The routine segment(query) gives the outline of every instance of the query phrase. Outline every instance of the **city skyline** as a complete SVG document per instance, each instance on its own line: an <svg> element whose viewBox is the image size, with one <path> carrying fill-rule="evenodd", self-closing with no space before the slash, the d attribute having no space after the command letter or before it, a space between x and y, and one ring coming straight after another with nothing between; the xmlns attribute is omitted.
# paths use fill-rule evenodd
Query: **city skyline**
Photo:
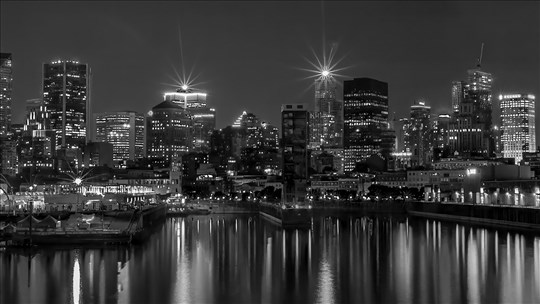
<svg viewBox="0 0 540 304"><path fill-rule="evenodd" d="M307 60L313 61L313 54L323 55L323 40L327 50L337 45L336 59L342 59L338 66L345 77L338 77L338 98L342 100L343 81L359 77L369 77L389 83L389 109L399 117L407 117L409 107L421 97L434 109L434 113L451 112L451 81L465 80L463 72L474 67L479 56L481 43L485 43L481 69L494 75L493 96L503 93L522 93L538 95L540 78L538 68L540 63L538 3L493 2L487 7L484 2L466 3L394 3L343 2L338 4L313 2L279 3L260 2L256 3L161 3L150 6L148 2L126 3L22 3L2 2L2 51L13 55L13 123L23 122L25 101L40 96L40 70L43 63L59 59L77 59L90 65L93 70L93 113L128 110L144 113L160 102L163 93L175 89L169 76L193 70L197 89L208 93L208 105L216 108L216 127L221 128L231 124L242 111L252 112L274 125L279 125L280 105L284 103L307 103L313 109L313 80L304 69L309 67ZM42 35L58 23L53 18L41 19L56 14L65 14L68 24L81 16L72 13L82 11L101 20L104 24L81 22L78 36L68 45L63 43L62 35ZM373 23L370 31L357 34L352 28ZM481 23L462 36L462 30L472 21ZM281 23L266 17L279 12ZM376 22L382 12L388 17ZM65 36L76 32L66 28ZM143 22L138 22L137 16L144 16ZM41 48L31 48L32 44L40 44ZM245 27L245 22L252 23L254 27ZM504 24L496 21L505 16ZM179 18L164 18L176 14Z"/></svg>

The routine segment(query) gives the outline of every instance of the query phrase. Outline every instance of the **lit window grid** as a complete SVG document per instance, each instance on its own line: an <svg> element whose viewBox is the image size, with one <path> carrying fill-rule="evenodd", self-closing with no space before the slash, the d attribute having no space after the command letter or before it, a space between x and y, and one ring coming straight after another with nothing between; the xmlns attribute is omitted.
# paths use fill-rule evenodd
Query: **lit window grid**
<svg viewBox="0 0 540 304"><path fill-rule="evenodd" d="M501 95L500 99L501 115L502 120L501 129L502 131L501 140L503 144L503 156L507 158L514 158L517 164L521 161L523 152L534 152L536 148L535 133L535 104L533 95L517 94L512 95Z"/></svg>

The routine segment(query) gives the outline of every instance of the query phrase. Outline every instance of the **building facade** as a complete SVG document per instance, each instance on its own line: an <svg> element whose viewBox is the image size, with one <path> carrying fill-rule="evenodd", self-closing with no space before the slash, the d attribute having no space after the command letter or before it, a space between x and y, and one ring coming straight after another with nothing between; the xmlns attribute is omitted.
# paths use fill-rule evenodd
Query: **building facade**
<svg viewBox="0 0 540 304"><path fill-rule="evenodd" d="M0 53L0 137L4 137L7 136L10 129L12 116L11 110L12 104L12 84L13 80L12 71L12 55L9 53Z"/></svg>
<svg viewBox="0 0 540 304"><path fill-rule="evenodd" d="M405 146L405 152L412 152L412 166L424 166L431 163L433 146L431 125L430 121L431 109L423 100L417 100L414 105L411 106L410 111L410 118L408 126L409 129L404 140Z"/></svg>
<svg viewBox="0 0 540 304"><path fill-rule="evenodd" d="M96 126L95 140L98 142L106 142L112 144L113 148L113 160L116 164L128 160L136 160L144 157L145 153L145 118L142 114L131 111L125 111L123 112L111 112L94 114L94 118Z"/></svg>
<svg viewBox="0 0 540 304"><path fill-rule="evenodd" d="M87 64L80 63L77 61L55 61L43 64L43 102L49 112L50 126L56 133L56 141L55 146L57 150L61 148L72 149L82 149L87 141L90 107L90 70Z"/></svg>
<svg viewBox="0 0 540 304"><path fill-rule="evenodd" d="M283 191L282 200L286 203L303 203L307 194L306 190L309 170L309 155L308 151L309 135L309 113L305 104L285 104L281 106L282 138L282 161Z"/></svg>
<svg viewBox="0 0 540 304"><path fill-rule="evenodd" d="M381 148L382 138L381 134L389 128L388 117L388 84L374 79L366 78L355 78L355 80L344 81L344 151L345 161L344 168L345 172L349 172L355 169L356 163L364 161L370 156L380 152Z"/></svg>
<svg viewBox="0 0 540 304"><path fill-rule="evenodd" d="M455 154L464 157L490 157L494 156L495 146L495 142L493 134L492 113L492 95L491 91L493 79L491 74L481 70L479 64L476 68L468 70L468 82L462 85L462 91L463 97L454 111L450 128L450 142L451 148ZM454 101L454 86L452 93Z"/></svg>
<svg viewBox="0 0 540 304"><path fill-rule="evenodd" d="M193 122L190 115L181 106L174 102L166 100L155 106L149 114L150 128L147 141L147 154L154 166L164 168L172 166L172 164L181 160L181 156L191 151L193 143Z"/></svg>
<svg viewBox="0 0 540 304"><path fill-rule="evenodd" d="M503 157L508 158L514 158L517 165L523 158L523 152L536 152L535 113L535 96L531 94L504 94L499 96L502 122L501 126L502 132L501 138L503 149Z"/></svg>
<svg viewBox="0 0 540 304"><path fill-rule="evenodd" d="M311 134L317 134L318 139L313 142L321 142L321 146L332 148L342 147L343 131L343 102L338 100L336 95L337 85L336 81L332 78L325 78L315 82L315 100L314 115L319 118L311 121ZM314 131L319 129L319 133Z"/></svg>
<svg viewBox="0 0 540 304"><path fill-rule="evenodd" d="M207 93L195 92L185 87L174 92L169 92L164 94L164 99L175 103L181 106L191 118L193 122L193 149L196 151L210 151L210 137L215 128L216 122L215 109L208 106L207 101Z"/></svg>

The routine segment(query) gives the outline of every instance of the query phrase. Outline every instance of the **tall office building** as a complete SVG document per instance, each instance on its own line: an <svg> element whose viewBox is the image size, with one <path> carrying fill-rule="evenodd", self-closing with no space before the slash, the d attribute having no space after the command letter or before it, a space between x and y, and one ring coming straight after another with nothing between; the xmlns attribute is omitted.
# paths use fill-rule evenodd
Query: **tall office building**
<svg viewBox="0 0 540 304"><path fill-rule="evenodd" d="M26 105L26 117L24 127L24 131L31 133L35 130L49 130L50 128L49 122L50 122L49 112L42 99L37 98L27 100Z"/></svg>
<svg viewBox="0 0 540 304"><path fill-rule="evenodd" d="M459 106L462 102L465 96L465 91L467 84L465 81L453 81L452 84L451 94L452 102L452 108L453 112L458 112L459 110Z"/></svg>
<svg viewBox="0 0 540 304"><path fill-rule="evenodd" d="M342 146L343 134L343 102L338 100L336 95L337 83L333 78L326 78L315 81L315 99L314 116L319 118L311 121L311 134L317 134L318 140L312 140L313 143L321 142L320 146L330 147L334 148ZM324 129L324 133L320 131Z"/></svg>
<svg viewBox="0 0 540 304"><path fill-rule="evenodd" d="M44 169L49 170L53 169L55 162L53 158L55 151L55 145L56 133L50 129L49 118L49 112L41 98L31 99L26 101L26 117L18 147L20 167L27 168L34 174Z"/></svg>
<svg viewBox="0 0 540 304"><path fill-rule="evenodd" d="M0 53L0 137L7 136L10 129L12 116L11 110L12 104L11 100L12 98L12 83L13 79L12 74L12 55L9 53Z"/></svg>
<svg viewBox="0 0 540 304"><path fill-rule="evenodd" d="M200 92L194 92L186 87L184 87L174 92L169 92L164 94L164 99L167 101L171 101L179 105L186 110L193 120L193 147L194 151L210 151L210 141L211 135L215 128L216 122L215 109L208 106L206 99L208 94Z"/></svg>
<svg viewBox="0 0 540 304"><path fill-rule="evenodd" d="M308 151L309 135L309 113L305 104L285 104L281 106L282 139L282 160L283 192L282 201L288 203L302 203L305 199L309 165L309 155Z"/></svg>
<svg viewBox="0 0 540 304"><path fill-rule="evenodd" d="M310 142L309 147L313 150L321 150L321 148L330 148L338 146L337 144L336 125L335 116L330 114L315 111L310 114Z"/></svg>
<svg viewBox="0 0 540 304"><path fill-rule="evenodd" d="M426 105L425 101L421 100L417 100L414 105L411 106L410 111L410 120L409 120L407 136L404 141L406 147L406 151L412 153L411 160L413 166L424 166L432 161L432 150L433 146L432 141L432 135L430 119L431 111L431 107Z"/></svg>
<svg viewBox="0 0 540 304"><path fill-rule="evenodd" d="M143 114L138 113L131 111L125 111L121 112L111 112L94 114L94 118L96 126L96 135L95 140L98 142L107 142L113 145L113 161L118 165L128 160L136 160L144 157L145 135L145 119Z"/></svg>
<svg viewBox="0 0 540 304"><path fill-rule="evenodd" d="M70 149L79 149L83 148L87 141L90 105L90 70L87 64L80 63L77 61L55 61L43 64L43 101L49 112L50 124L50 128L57 133L55 146L57 150L61 148Z"/></svg>
<svg viewBox="0 0 540 304"><path fill-rule="evenodd" d="M491 90L493 79L492 74L481 71L479 64L476 68L468 70L468 81L463 88L463 98L458 107L457 112L455 109L450 125L450 143L452 151L457 155L467 158L470 157L493 157L495 149L495 143L493 131L492 116L492 97Z"/></svg>
<svg viewBox="0 0 540 304"><path fill-rule="evenodd" d="M183 154L190 152L193 145L193 122L190 116L182 106L170 100L166 100L152 108L148 118L150 126L148 133L147 144L147 155L156 167L170 167L172 163L180 161Z"/></svg>
<svg viewBox="0 0 540 304"><path fill-rule="evenodd" d="M401 118L395 122L394 125L395 127L397 140L396 141L396 152L405 152L406 150L405 140L408 139L409 133L409 129L410 119L408 118Z"/></svg>
<svg viewBox="0 0 540 304"><path fill-rule="evenodd" d="M0 53L0 159L0 171L2 174L15 175L18 171L17 165L18 165L17 153L16 152L17 142L11 132L12 115L11 111L12 103L11 101L12 97L12 55L9 53Z"/></svg>
<svg viewBox="0 0 540 304"><path fill-rule="evenodd" d="M450 125L451 115L447 114L439 114L432 120L432 125L433 161L437 161L443 158L450 157L451 155L449 143L450 141L450 136L449 131Z"/></svg>
<svg viewBox="0 0 540 304"><path fill-rule="evenodd" d="M374 79L366 78L357 78L344 82L344 163L344 168L345 172L349 172L355 169L356 163L364 161L372 155L380 152L382 145L382 135L384 131L389 129L388 116L388 84Z"/></svg>
<svg viewBox="0 0 540 304"><path fill-rule="evenodd" d="M531 94L504 94L499 96L500 102L502 122L502 133L503 155L506 158L514 158L517 165L523 158L523 152L536 152L535 127L535 96Z"/></svg>

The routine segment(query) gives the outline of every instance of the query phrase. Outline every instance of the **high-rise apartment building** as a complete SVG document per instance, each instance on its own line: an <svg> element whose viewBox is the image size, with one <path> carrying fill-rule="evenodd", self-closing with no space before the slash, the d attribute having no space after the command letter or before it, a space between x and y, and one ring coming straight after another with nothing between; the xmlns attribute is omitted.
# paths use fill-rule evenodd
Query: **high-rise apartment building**
<svg viewBox="0 0 540 304"><path fill-rule="evenodd" d="M517 165L523 158L523 152L536 152L535 113L535 96L531 94L504 94L499 96L501 110L502 126L502 134L503 156L506 158L514 158Z"/></svg>
<svg viewBox="0 0 540 304"><path fill-rule="evenodd" d="M282 195L283 202L290 203L300 203L305 201L307 181L309 177L308 173L309 167L309 155L308 151L309 135L309 113L305 104L285 104L281 106L282 139L282 155L283 197Z"/></svg>
<svg viewBox="0 0 540 304"><path fill-rule="evenodd" d="M131 111L124 111L122 112L111 112L94 114L94 118L96 126L95 140L98 142L107 142L113 145L113 160L117 166L120 162L124 162L128 160L136 160L144 157L145 139L145 119L143 114L138 113Z"/></svg>
<svg viewBox="0 0 540 304"><path fill-rule="evenodd" d="M155 166L164 168L170 166L174 162L181 161L181 156L191 151L193 143L193 122L190 116L182 106L170 100L166 100L152 108L149 118L150 124L150 130L148 131L147 146L147 155Z"/></svg>
<svg viewBox="0 0 540 304"><path fill-rule="evenodd" d="M344 82L344 146L344 168L345 172L349 172L355 169L356 163L364 161L372 155L380 152L382 145L382 135L384 131L389 129L388 116L388 84L374 79L366 78L357 78Z"/></svg>
<svg viewBox="0 0 540 304"><path fill-rule="evenodd" d="M11 125L12 113L11 109L12 105L12 83L13 79L12 74L12 55L9 53L0 53L0 137L4 137L7 136Z"/></svg>
<svg viewBox="0 0 540 304"><path fill-rule="evenodd" d="M57 139L55 145L57 150L61 148L70 149L79 149L83 148L87 141L90 106L90 70L87 64L80 63L77 61L54 61L43 65L43 102L49 112L50 125L51 129L55 131Z"/></svg>

